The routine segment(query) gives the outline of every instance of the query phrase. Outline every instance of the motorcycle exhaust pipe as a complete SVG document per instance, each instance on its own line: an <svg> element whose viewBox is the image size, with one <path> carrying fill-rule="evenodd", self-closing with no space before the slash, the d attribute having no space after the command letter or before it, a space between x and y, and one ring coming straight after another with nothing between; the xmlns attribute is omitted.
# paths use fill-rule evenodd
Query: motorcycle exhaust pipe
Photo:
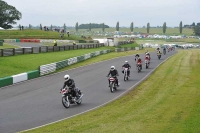
<svg viewBox="0 0 200 133"><path fill-rule="evenodd" d="M83 96L83 94L81 94L80 98L75 101L78 102Z"/></svg>

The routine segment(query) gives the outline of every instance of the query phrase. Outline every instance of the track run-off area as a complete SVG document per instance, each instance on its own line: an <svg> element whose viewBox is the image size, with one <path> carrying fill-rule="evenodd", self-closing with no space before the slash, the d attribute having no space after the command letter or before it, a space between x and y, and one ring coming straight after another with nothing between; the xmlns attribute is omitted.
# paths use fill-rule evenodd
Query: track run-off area
<svg viewBox="0 0 200 133"><path fill-rule="evenodd" d="M160 60L157 57L156 52L151 52L151 63L149 68L146 70L143 62L143 70L139 73L137 72L135 63L134 58L135 55L124 57L117 58L97 63L54 74L39 78L29 81L18 84L0 89L0 132L4 133L8 133L17 132L30 129L67 118L71 117L75 115L80 114L101 106L115 99L124 94L135 86L148 76L153 71L163 62L170 57L177 53L176 51L167 52L167 54L162 56ZM64 80L63 78L65 74L69 74L71 78L75 80L76 86L84 93L82 104L80 105L72 105L69 109L63 108L61 101L61 95L59 92L61 87L63 86ZM114 64L119 73L119 78L120 86L117 91L111 93L108 86L108 81L106 77L110 69ZM123 81L123 76L121 67L127 59L132 67L130 71L131 75L129 81ZM143 61L144 59L144 54L140 54Z"/></svg>

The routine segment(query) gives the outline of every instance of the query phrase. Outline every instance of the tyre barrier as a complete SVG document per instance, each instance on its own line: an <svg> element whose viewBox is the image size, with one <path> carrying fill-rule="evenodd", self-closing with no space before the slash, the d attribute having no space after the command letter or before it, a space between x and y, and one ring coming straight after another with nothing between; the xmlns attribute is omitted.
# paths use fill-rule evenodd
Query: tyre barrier
<svg viewBox="0 0 200 133"><path fill-rule="evenodd" d="M0 79L0 87L2 87L14 84L15 83L17 83L23 81L28 80L39 77L39 70L33 70L35 71L30 71L28 72L15 75L7 77L1 78Z"/></svg>
<svg viewBox="0 0 200 133"><path fill-rule="evenodd" d="M106 50L98 51L82 55L82 56L75 57L61 61L49 64L43 65L39 67L40 75L41 76L54 72L57 70L58 70L65 67L76 63L81 62L83 61L99 55L101 54L105 54L110 52L110 49Z"/></svg>
<svg viewBox="0 0 200 133"><path fill-rule="evenodd" d="M40 40L38 39L20 39L20 42L31 42L40 43Z"/></svg>
<svg viewBox="0 0 200 133"><path fill-rule="evenodd" d="M137 47L133 47L127 48L129 47L126 47L122 48L115 48L115 52L121 52L125 51L136 50Z"/></svg>

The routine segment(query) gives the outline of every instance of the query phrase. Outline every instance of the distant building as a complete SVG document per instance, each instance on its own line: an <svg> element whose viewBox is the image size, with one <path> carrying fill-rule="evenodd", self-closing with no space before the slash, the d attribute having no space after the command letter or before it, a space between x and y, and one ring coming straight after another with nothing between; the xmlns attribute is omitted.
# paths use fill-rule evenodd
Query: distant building
<svg viewBox="0 0 200 133"><path fill-rule="evenodd" d="M198 25L196 26L200 26L200 22L196 24Z"/></svg>

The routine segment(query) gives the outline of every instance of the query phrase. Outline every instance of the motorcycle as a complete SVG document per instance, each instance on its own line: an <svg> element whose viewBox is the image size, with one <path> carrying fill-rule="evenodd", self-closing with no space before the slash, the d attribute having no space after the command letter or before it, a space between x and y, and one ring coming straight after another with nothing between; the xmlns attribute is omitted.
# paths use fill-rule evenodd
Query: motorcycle
<svg viewBox="0 0 200 133"><path fill-rule="evenodd" d="M163 50L163 54L165 55L166 54L166 50Z"/></svg>
<svg viewBox="0 0 200 133"><path fill-rule="evenodd" d="M79 88L75 88L78 90L78 94L77 95L79 96L75 96L74 98L73 93L76 93L74 92L70 89L66 87L67 88L62 89L61 94L62 92L62 103L65 108L69 108L70 106L70 104L75 104L80 105L82 101L83 93L79 90L77 89Z"/></svg>
<svg viewBox="0 0 200 133"><path fill-rule="evenodd" d="M159 60L161 58L161 54L157 54Z"/></svg>
<svg viewBox="0 0 200 133"><path fill-rule="evenodd" d="M111 93L113 93L114 90L117 90L117 86L118 87L116 82L116 78L112 77L109 77L110 84L109 85Z"/></svg>
<svg viewBox="0 0 200 133"><path fill-rule="evenodd" d="M138 73L141 72L142 68L142 63L137 63L137 67Z"/></svg>
<svg viewBox="0 0 200 133"><path fill-rule="evenodd" d="M148 59L145 59L145 63L146 69L149 67L149 63L150 64Z"/></svg>
<svg viewBox="0 0 200 133"><path fill-rule="evenodd" d="M128 68L124 68L124 72L123 70L124 76L124 81L128 80L129 77L128 72Z"/></svg>

